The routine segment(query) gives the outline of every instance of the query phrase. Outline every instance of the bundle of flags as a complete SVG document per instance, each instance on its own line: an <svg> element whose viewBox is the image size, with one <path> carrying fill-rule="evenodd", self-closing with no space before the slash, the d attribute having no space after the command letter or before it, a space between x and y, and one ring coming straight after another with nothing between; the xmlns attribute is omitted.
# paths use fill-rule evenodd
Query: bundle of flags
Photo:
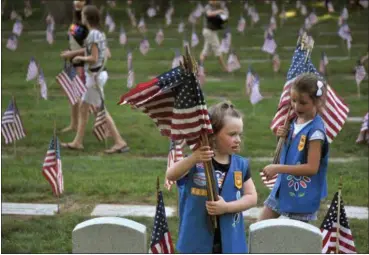
<svg viewBox="0 0 369 255"><path fill-rule="evenodd" d="M104 101L103 99L101 105L99 108L96 115L93 127L93 131L92 131L96 138L100 141L105 141L106 137L107 137L106 126L106 113Z"/></svg>
<svg viewBox="0 0 369 255"><path fill-rule="evenodd" d="M138 25L138 30L142 33L146 33L147 31L146 25L145 22L144 17L141 17L139 22Z"/></svg>
<svg viewBox="0 0 369 255"><path fill-rule="evenodd" d="M127 36L126 34L123 26L121 26L119 40L120 44L125 45L127 42Z"/></svg>
<svg viewBox="0 0 369 255"><path fill-rule="evenodd" d="M164 38L164 34L162 29L159 29L157 33L156 34L155 40L158 45L161 45L162 41L163 43Z"/></svg>
<svg viewBox="0 0 369 255"><path fill-rule="evenodd" d="M78 75L75 69L72 65L66 65L66 63L63 69L56 77L57 82L59 83L67 96L69 101L72 105L76 104L81 96L84 94L87 89L85 84L84 83Z"/></svg>
<svg viewBox="0 0 369 255"><path fill-rule="evenodd" d="M238 32L243 33L246 25L246 21L244 17L241 15L238 22L237 28Z"/></svg>
<svg viewBox="0 0 369 255"><path fill-rule="evenodd" d="M15 34L11 34L8 39L7 42L7 43L6 47L10 50L15 51L17 49L18 43L18 39L16 35Z"/></svg>
<svg viewBox="0 0 369 255"><path fill-rule="evenodd" d="M118 104L130 104L141 110L154 120L162 135L170 137L171 140L184 140L188 146L192 146L196 149L201 139L201 134L208 134L213 132L204 97L197 79L193 73L189 73L182 69L182 67L177 67L147 82L139 84L128 92L122 96Z"/></svg>
<svg viewBox="0 0 369 255"><path fill-rule="evenodd" d="M51 139L43 164L42 173L46 179L50 184L52 188L53 194L58 197L62 194L64 190L64 186L62 169L62 165L60 151L60 146L58 137L54 135Z"/></svg>
<svg viewBox="0 0 369 255"><path fill-rule="evenodd" d="M329 209L320 227L323 236L322 251L323 254L339 253L342 254L356 254L356 250L352 234L344 207L344 203L342 198L340 192L336 192L332 201Z"/></svg>
<svg viewBox="0 0 369 255"><path fill-rule="evenodd" d="M148 53L150 46L149 42L146 38L145 36L144 39L140 42L139 49L142 54L145 55Z"/></svg>
<svg viewBox="0 0 369 255"><path fill-rule="evenodd" d="M327 74L327 70L326 69L327 65L329 62L328 58L325 52L322 52L320 61L319 66L319 71L322 75L326 75Z"/></svg>
<svg viewBox="0 0 369 255"><path fill-rule="evenodd" d="M165 208L162 191L158 190L157 195L157 204L155 216L154 221L153 231L152 232L149 253L158 254L174 254L174 249L173 244L169 230L167 221L166 217Z"/></svg>
<svg viewBox="0 0 369 255"><path fill-rule="evenodd" d="M312 73L321 79L320 75L315 68L310 59L307 55L307 51L302 49L300 43L296 49L292 58L292 62L289 70L287 74L287 80L284 86L280 99L277 111L271 123L270 127L274 133L277 131L278 127L282 125L287 117L289 106L290 108L290 89L295 79L300 75L304 73ZM348 116L349 109L342 99L337 95L329 85L327 85L327 95L326 102L322 110L321 116L325 125L328 142L331 143L341 130ZM277 174L271 179L267 181L262 171L260 174L263 182L268 188L272 189L277 178ZM295 117L295 113L291 114L289 119L291 120Z"/></svg>
<svg viewBox="0 0 369 255"><path fill-rule="evenodd" d="M36 78L38 74L38 67L36 62L34 58L35 57L31 57L28 67L26 79L26 81L28 81L32 80Z"/></svg>
<svg viewBox="0 0 369 255"><path fill-rule="evenodd" d="M369 117L369 113L366 113L366 114L363 119L359 134L357 138L356 143L365 143L365 142L369 144L369 131L368 127L369 121L368 115Z"/></svg>
<svg viewBox="0 0 369 255"><path fill-rule="evenodd" d="M236 70L240 69L241 67L239 60L237 56L233 50L232 52L229 56L228 58L227 65L228 72L234 72Z"/></svg>
<svg viewBox="0 0 369 255"><path fill-rule="evenodd" d="M272 55L274 54L277 47L277 45L273 37L273 32L268 28L265 33L265 38L264 43L262 47L262 51L266 52Z"/></svg>
<svg viewBox="0 0 369 255"><path fill-rule="evenodd" d="M263 99L262 95L260 93L260 81L258 75L254 74L251 69L251 67L249 67L246 77L246 91L247 93L250 97L250 101L252 105L255 105L256 104Z"/></svg>
<svg viewBox="0 0 369 255"><path fill-rule="evenodd" d="M38 83L40 86L41 97L46 100L47 100L47 87L43 71L42 70L41 68L39 71L38 79Z"/></svg>
<svg viewBox="0 0 369 255"><path fill-rule="evenodd" d="M14 98L12 98L2 118L1 123L1 132L6 144L11 143L17 140L19 140L25 137L26 135L21 119L21 117Z"/></svg>

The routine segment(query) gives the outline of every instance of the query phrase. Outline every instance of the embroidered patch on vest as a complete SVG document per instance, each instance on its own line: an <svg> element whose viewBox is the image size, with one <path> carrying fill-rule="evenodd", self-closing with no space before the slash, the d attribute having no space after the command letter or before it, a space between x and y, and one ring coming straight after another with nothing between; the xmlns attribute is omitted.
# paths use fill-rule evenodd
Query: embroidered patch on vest
<svg viewBox="0 0 369 255"><path fill-rule="evenodd" d="M306 135L302 135L300 139L299 145L298 146L298 150L301 151L303 150L306 142Z"/></svg>
<svg viewBox="0 0 369 255"><path fill-rule="evenodd" d="M234 171L234 181L235 187L237 187L239 189L243 188L242 187L242 172L240 171Z"/></svg>
<svg viewBox="0 0 369 255"><path fill-rule="evenodd" d="M201 186L205 186L206 184L206 177L204 172L196 172L193 176L193 181L196 185Z"/></svg>
<svg viewBox="0 0 369 255"><path fill-rule="evenodd" d="M205 189L200 189L193 187L191 189L191 193L192 195L201 196L207 196L207 190Z"/></svg>

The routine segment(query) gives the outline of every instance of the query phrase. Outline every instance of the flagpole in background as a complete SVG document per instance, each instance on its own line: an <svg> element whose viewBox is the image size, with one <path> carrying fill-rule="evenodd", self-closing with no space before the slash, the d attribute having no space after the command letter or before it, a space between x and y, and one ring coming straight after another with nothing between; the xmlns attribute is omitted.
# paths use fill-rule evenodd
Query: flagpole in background
<svg viewBox="0 0 369 255"><path fill-rule="evenodd" d="M340 235L340 221L341 203L341 199L342 181L342 176L340 176L340 179L338 187L338 195L337 216L337 221L336 230L337 228L336 237L336 254L339 254L340 247L339 243Z"/></svg>
<svg viewBox="0 0 369 255"><path fill-rule="evenodd" d="M16 116L15 115L16 104L14 95L12 96L13 106L13 121L12 126L13 124L13 130L16 130L15 123ZM13 144L14 153L14 157L16 157L16 140L17 140L15 137Z"/></svg>
<svg viewBox="0 0 369 255"><path fill-rule="evenodd" d="M57 214L60 214L60 194L59 189L60 191L59 185L58 176L56 181L57 195ZM54 124L53 135L54 143L55 157L57 157L57 143L56 128L56 120L54 120ZM58 168L58 164L56 164L57 169ZM59 169L58 170L59 172Z"/></svg>
<svg viewBox="0 0 369 255"><path fill-rule="evenodd" d="M157 176L156 191L156 197L158 200L160 187L159 180L159 176Z"/></svg>
<svg viewBox="0 0 369 255"><path fill-rule="evenodd" d="M218 200L218 196L215 184L215 180L214 178L212 165L211 161L206 161L208 162L204 162L205 173L207 186L207 196L209 201L216 201ZM194 77L196 77L197 69L197 64L193 57L191 56L189 46L185 46L185 54L183 57L183 64L181 63L184 69L194 74ZM217 222L217 217L215 216L211 216L209 215L211 223L211 230L214 231L217 227L218 229ZM207 134L203 133L201 135L201 145L204 146L209 146L209 143Z"/></svg>

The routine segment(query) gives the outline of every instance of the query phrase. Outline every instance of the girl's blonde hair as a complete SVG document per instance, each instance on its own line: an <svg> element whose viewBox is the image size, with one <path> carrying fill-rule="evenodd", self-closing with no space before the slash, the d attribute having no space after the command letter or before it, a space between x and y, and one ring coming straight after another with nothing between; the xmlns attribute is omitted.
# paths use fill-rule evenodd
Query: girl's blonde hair
<svg viewBox="0 0 369 255"><path fill-rule="evenodd" d="M324 105L326 97L327 90L327 86L324 81L320 80L315 74L309 73L304 73L297 77L293 84L292 85L291 90L295 90L298 94L305 93L311 98L313 102L318 108L320 110L323 105ZM320 84L324 85L321 87L319 87L319 83Z"/></svg>
<svg viewBox="0 0 369 255"><path fill-rule="evenodd" d="M242 113L239 110L235 109L232 103L228 101L223 101L209 108L209 113L212 126L213 130L213 135L215 135L224 127L225 123L225 118L228 117L233 117L242 119L243 117Z"/></svg>

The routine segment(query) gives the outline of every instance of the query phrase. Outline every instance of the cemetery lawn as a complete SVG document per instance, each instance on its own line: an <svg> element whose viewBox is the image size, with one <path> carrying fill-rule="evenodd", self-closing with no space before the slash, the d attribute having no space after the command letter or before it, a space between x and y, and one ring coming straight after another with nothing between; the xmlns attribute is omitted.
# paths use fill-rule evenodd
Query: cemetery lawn
<svg viewBox="0 0 369 255"><path fill-rule="evenodd" d="M143 36L129 25L127 16L118 2L118 9L109 10L117 25L123 23L129 42L124 46L119 44L119 31L107 35L112 56L107 65L110 79L105 89L106 105L120 132L131 148L130 152L123 155L104 155L105 144L98 142L91 132L93 121L92 116L87 126L83 152L61 150L65 190L61 201L63 205L61 214L52 217L2 216L2 253L71 253L71 234L75 225L88 218L94 206L100 203L111 204L155 204L156 176L163 184L169 143L168 138L160 136L159 132L149 117L127 106L116 105L121 95L128 91L126 84L127 64L126 57L129 49L133 50L133 63L136 83L143 82L170 69L175 48L181 49L183 38L190 38L190 25L186 24L186 34L178 34L177 25L180 21L180 15L174 15L172 26L164 29L165 40L159 47L154 40L158 27L163 24L163 18L146 19L149 30L146 35L152 48L145 57L138 50L138 45ZM34 2L34 14L23 22L24 28L16 52L9 51L5 46L13 25L11 21L2 21L2 80L1 113L5 111L11 97L15 96L27 137L16 142L16 157L13 145L7 145L2 141L2 176L1 198L3 202L38 203L57 203L52 195L50 186L41 173L43 161L53 132L54 120L58 131L68 125L70 118L70 108L60 86L55 82L55 76L62 70L63 62L59 57L60 52L67 48L66 32L68 26L56 25L55 41L53 45L46 44L45 23L42 17L43 9ZM249 65L247 61L272 58L260 50L251 47L262 47L264 27L269 21L270 5L256 4L261 19L255 27L246 26L245 35L237 33L236 27L240 11L239 3L235 1L230 6L231 17L232 45L241 60L241 69L232 74L222 73L215 57L209 57L205 63L207 82L203 88L208 106L225 99L231 100L245 115L243 147L241 155L250 158L252 175L258 192L258 206L262 205L269 192L260 182L257 172L271 161L260 162L252 159L256 157L272 157L276 144L276 139L269 129L270 122L274 115L290 63L297 37L297 33L304 19L300 14L287 20L283 27L276 30L275 37L281 62L281 71L276 74L272 73L272 62L252 63L251 67L260 76L260 90L264 98L254 109L245 93L245 76ZM361 99L357 98L357 86L352 71L358 58L366 53L368 40L368 10L351 12L348 22L352 30L353 44L349 58L346 47L337 34L337 21L339 12L325 16L326 8L316 7L317 15L325 18L311 29L311 34L315 40L315 47L310 58L318 69L321 51L325 51L330 61L328 65L328 79L333 88L350 107L349 117L363 117L368 110L368 83L365 79L361 85ZM338 187L339 177L343 177L343 197L345 205L368 206L368 146L355 144L361 123L348 122L330 147L330 157L355 158L347 163L330 163L328 170L328 197L324 204L329 204ZM48 101L41 99L36 81L25 82L29 59L34 56L44 73L48 89ZM358 253L368 253L368 220L349 219ZM203 40L201 34L202 22L195 27L201 43L190 51L197 60L202 48ZM164 191L165 206L176 206L176 190L170 192ZM176 8L187 15L196 4L175 3ZM149 240L153 222L151 218L130 218L147 225ZM177 239L177 218L169 218L169 225L173 238ZM58 135L62 142L72 141L74 132ZM319 219L315 224L319 226L326 212L321 210ZM286 11L294 9L295 3L286 4ZM337 2L336 11L342 9ZM135 1L134 5L139 5L142 1ZM324 49L324 45L335 45ZM343 57L339 61L332 57ZM333 32L328 35L321 32ZM108 146L113 144L109 139Z"/></svg>

